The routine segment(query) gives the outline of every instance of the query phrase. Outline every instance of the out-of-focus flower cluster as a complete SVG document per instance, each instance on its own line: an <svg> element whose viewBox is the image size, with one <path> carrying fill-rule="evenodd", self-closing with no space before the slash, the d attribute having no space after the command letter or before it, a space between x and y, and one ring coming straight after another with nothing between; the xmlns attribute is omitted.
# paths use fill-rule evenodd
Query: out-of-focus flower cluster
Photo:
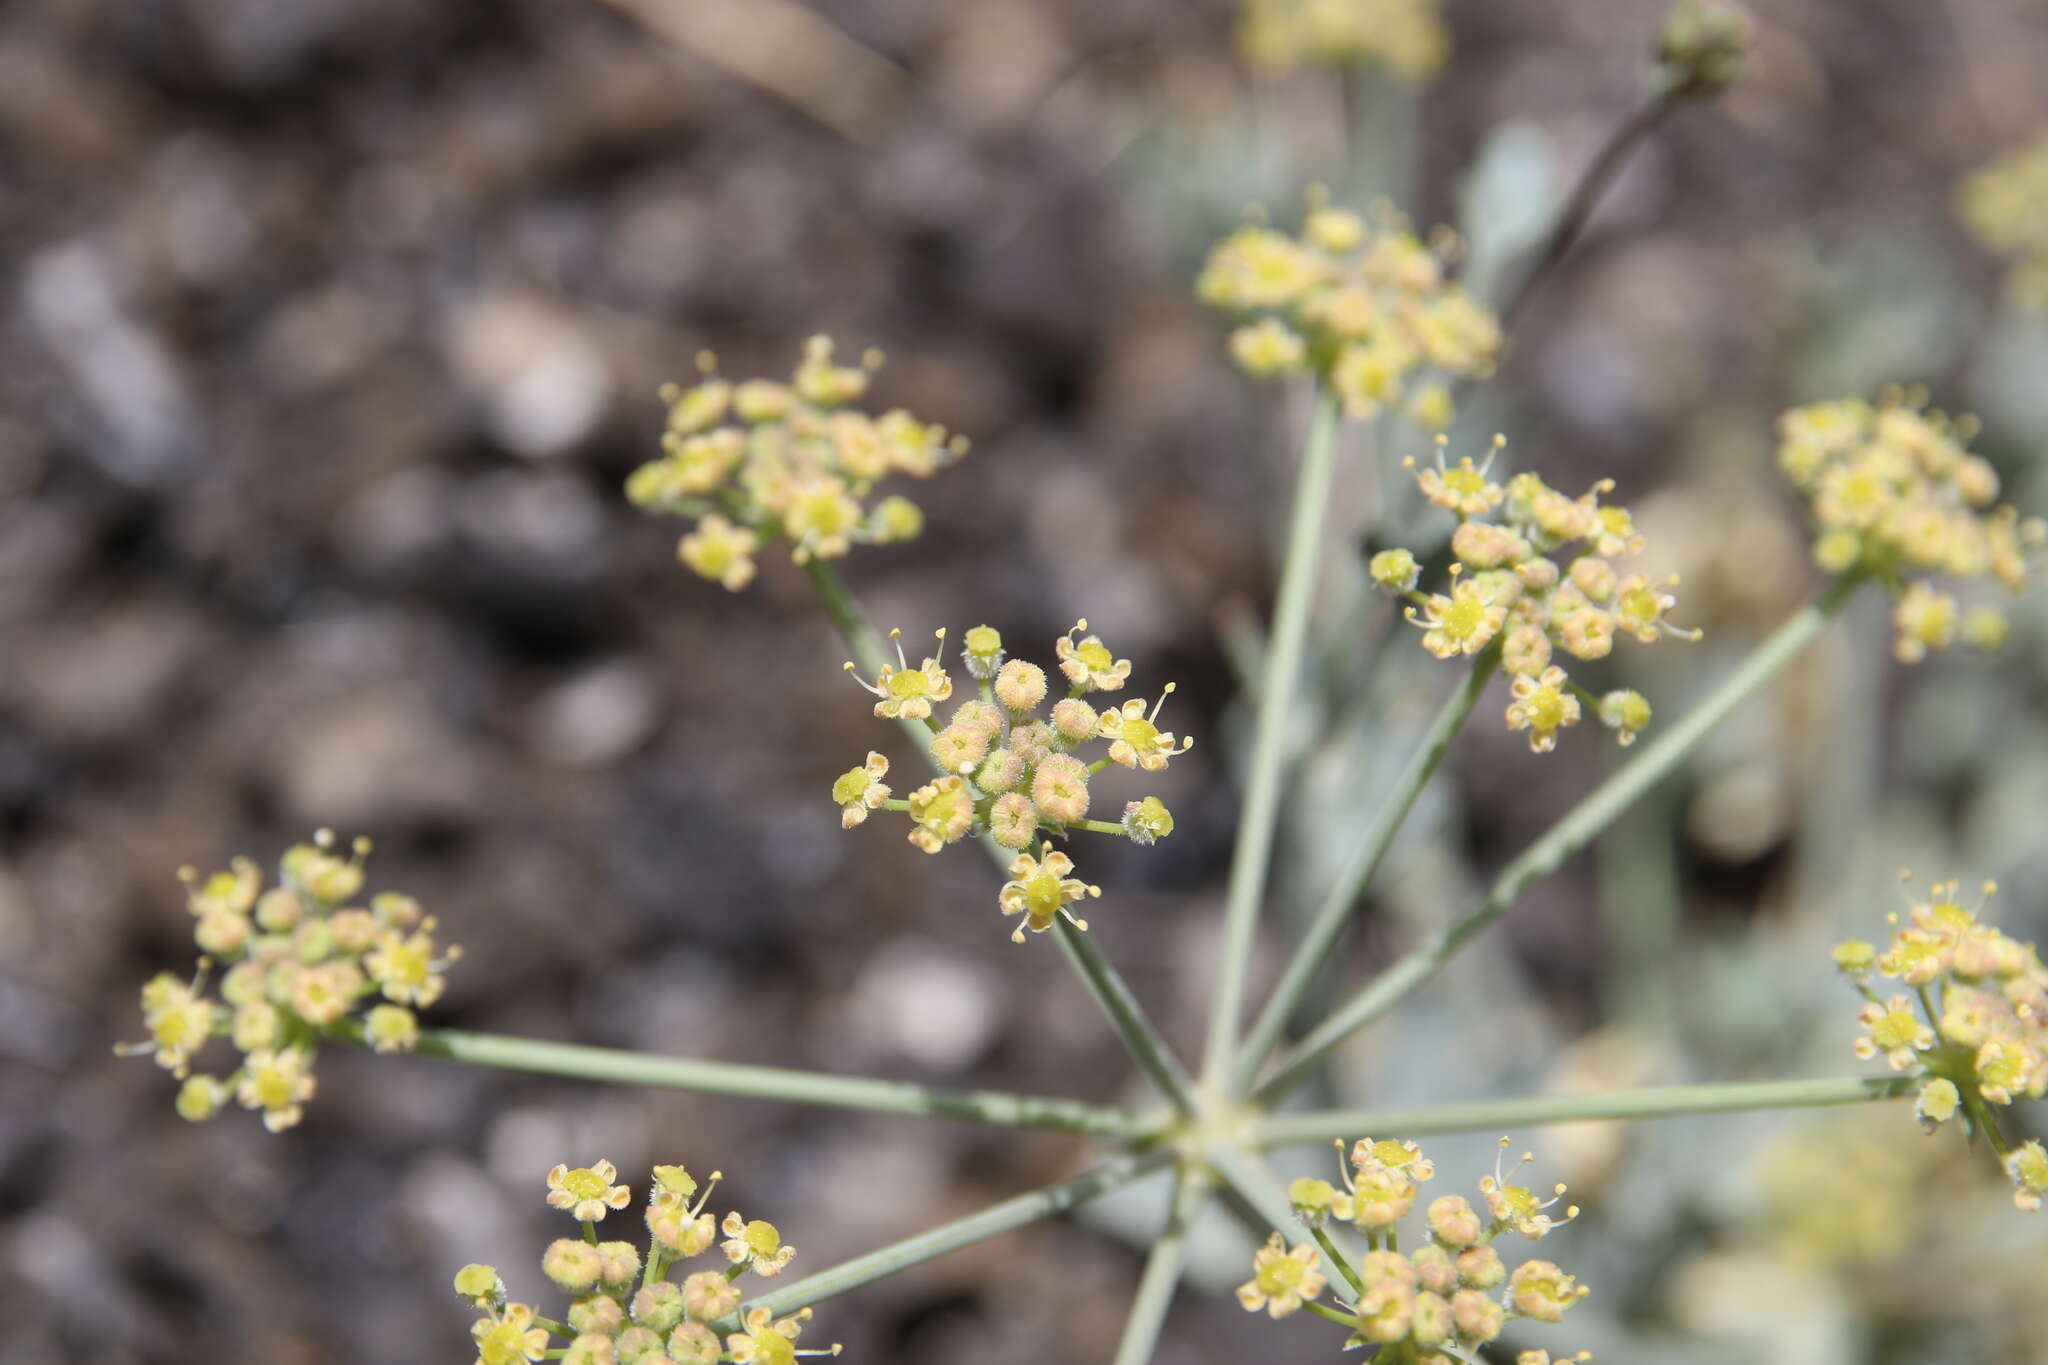
<svg viewBox="0 0 2048 1365"><path fill-rule="evenodd" d="M1551 1261L1533 1258L1509 1270L1493 1243L1508 1232L1537 1241L1578 1214L1575 1207L1551 1217L1565 1187L1554 1186L1549 1198L1512 1181L1519 1168L1495 1171L1478 1182L1483 1210L1457 1194L1440 1195L1425 1206L1428 1241L1409 1253L1399 1252L1398 1223L1414 1209L1420 1185L1434 1177L1434 1165L1413 1142L1365 1138L1340 1161L1341 1185L1307 1177L1290 1186L1290 1203L1314 1239L1288 1248L1277 1231L1254 1257L1254 1277L1236 1290L1243 1308L1285 1318L1335 1284L1338 1318L1354 1330L1345 1347L1373 1347L1415 1365L1448 1365L1498 1337L1511 1317L1555 1323L1589 1291ZM1366 1236L1370 1249L1353 1266L1323 1229L1332 1221L1349 1222ZM1548 1365L1549 1353L1535 1350L1517 1358L1525 1365ZM1337 1280L1323 1269L1326 1257Z"/></svg>
<svg viewBox="0 0 2048 1365"><path fill-rule="evenodd" d="M679 541L678 556L691 571L738 592L756 573L754 555L768 540L787 540L796 563L845 555L854 543L887 544L914 539L924 527L921 508L898 494L871 501L877 483L894 473L926 478L965 455L968 442L897 408L876 417L846 407L864 393L881 354L870 349L860 366L835 365L831 340L813 336L789 383L757 379L735 384L717 376L711 353L698 357L705 376L693 387L666 386L661 395L670 407L663 457L639 467L626 483L627 498L645 510L697 519L694 530Z"/></svg>
<svg viewBox="0 0 2048 1365"><path fill-rule="evenodd" d="M795 1345L811 1310L778 1319L762 1307L739 1311L745 1296L738 1280L749 1271L768 1278L780 1274L795 1254L773 1224L729 1212L721 1222L705 1209L721 1175L715 1171L702 1186L682 1165L656 1165L644 1216L650 1240L645 1260L632 1242L599 1240L597 1225L609 1212L626 1208L632 1197L611 1162L602 1159L583 1169L557 1165L547 1174L548 1206L568 1212L583 1224L583 1236L557 1239L543 1252L542 1272L573 1300L560 1320L542 1317L531 1304L509 1301L504 1281L494 1266L472 1263L457 1273L453 1288L484 1314L471 1326L479 1365L509 1365L555 1358L572 1365L708 1365L725 1360L744 1365L786 1365L799 1356L837 1356L840 1348L798 1349ZM715 1250L725 1264L675 1277L680 1263Z"/></svg>
<svg viewBox="0 0 2048 1365"><path fill-rule="evenodd" d="M1312 372L1330 386L1351 418L1366 419L1405 400L1411 417L1432 431L1448 427L1453 415L1449 390L1440 377L1490 375L1503 337L1496 316L1447 277L1447 266L1461 249L1456 235L1442 228L1426 244L1391 205L1376 205L1374 219L1326 204L1312 192L1299 238L1258 222L1249 223L1215 245L1197 282L1197 294L1208 305L1253 319L1233 332L1229 348L1239 366L1257 376ZM1420 382L1418 371L1438 376Z"/></svg>
<svg viewBox="0 0 2048 1365"><path fill-rule="evenodd" d="M2048 128L1967 176L1957 188L1956 209L1968 228L1988 250L2011 261L2006 283L2009 295L2018 307L2035 311L2048 310Z"/></svg>
<svg viewBox="0 0 2048 1365"><path fill-rule="evenodd" d="M1465 457L1454 468L1445 464L1441 437L1434 465L1416 470L1424 497L1460 519L1449 544L1455 560L1445 592L1425 594L1417 589L1421 564L1406 548L1381 551L1370 560L1369 574L1381 591L1408 598L1407 619L1421 628L1424 648L1439 658L1476 655L1498 642L1501 665L1513 682L1505 719L1510 730L1527 731L1533 752L1550 752L1561 729L1580 723L1583 699L1625 746L1650 722L1650 706L1635 690L1616 690L1597 698L1576 687L1556 657L1593 661L1609 655L1618 634L1649 644L1669 635L1697 639L1698 632L1670 624L1675 576L1659 580L1616 569L1614 560L1639 553L1644 544L1627 507L1601 500L1613 485L1605 479L1576 499L1552 489L1531 471L1516 475L1503 486L1491 478L1492 463L1504 441L1496 436L1493 450L1482 464Z"/></svg>
<svg viewBox="0 0 2048 1365"><path fill-rule="evenodd" d="M1174 818L1156 796L1126 803L1119 823L1089 819L1091 779L1111 765L1157 772L1194 743L1157 725L1170 684L1151 706L1139 698L1096 710L1091 694L1121 691L1131 670L1082 622L1056 641L1057 667L1067 691L1041 716L1052 685L1044 668L1005 656L1001 636L985 624L965 632L962 658L979 694L959 702L942 725L935 710L954 696L954 682L943 662L947 635L940 630L935 652L913 669L894 630L898 663L862 686L879 698L872 709L879 718L921 721L933 732L928 748L940 774L902 799L893 798L887 758L877 752L836 779L831 793L849 829L879 808L908 814L910 842L930 854L978 830L1017 854L999 898L1003 914L1024 917L1013 938L1048 929L1062 915L1085 929L1066 907L1100 891L1072 876L1073 861L1039 836L1080 830L1121 835L1146 846L1173 832ZM1079 751L1099 740L1108 750L1090 763Z"/></svg>
<svg viewBox="0 0 2048 1365"><path fill-rule="evenodd" d="M1281 71L1306 66L1378 63L1403 80L1420 83L1434 78L1451 52L1449 34L1440 17L1438 0L1244 0L1239 30L1239 47L1249 63Z"/></svg>
<svg viewBox="0 0 2048 1365"><path fill-rule="evenodd" d="M389 892L370 897L367 908L350 905L362 889L369 842L359 838L348 858L335 853L332 833L324 830L284 853L278 885L264 889L262 872L252 860L238 856L228 868L202 878L191 867L181 871L202 957L192 980L161 972L141 989L141 1004L150 1041L122 1046L125 1053L147 1053L184 1082L177 1099L178 1112L192 1122L210 1119L231 1100L260 1113L273 1133L298 1123L317 1086L311 1065L320 1036L351 1031L379 1052L410 1051L419 1039L416 1010L432 1004L445 988L444 970L460 953L435 941L436 922L409 896ZM225 1077L191 1071L193 1058L216 1036L227 1036L243 1058ZM221 967L217 999L208 994L209 976Z"/></svg>
<svg viewBox="0 0 2048 1365"><path fill-rule="evenodd" d="M1924 409L1924 395L1887 392L1874 403L1852 398L1791 409L1779 419L1778 464L1806 496L1818 525L1814 560L1829 573L1863 572L1884 581L1894 593L1895 654L1908 664L1951 647L1959 639L1977 648L1996 649L2007 635L2005 615L1987 604L1964 611L1953 595L1935 588L1925 575L1942 574L1961 580L1994 579L2015 594L2026 585L2029 552L2042 538L2042 524L1998 503L2000 480L1990 463L1965 448L1977 429L1976 420Z"/></svg>
<svg viewBox="0 0 2048 1365"><path fill-rule="evenodd" d="M1711 95L1732 86L1741 76L1756 41L1756 21L1747 8L1730 0L1677 0L1660 27L1655 50L1670 93L1677 95Z"/></svg>
<svg viewBox="0 0 2048 1365"><path fill-rule="evenodd" d="M2037 1139L2009 1147L1989 1106L2008 1107L2021 1098L2038 1099L2048 1092L2048 974L2034 945L2012 939L1978 918L1996 888L1987 882L1977 907L1965 907L1958 898L1958 882L1932 885L1927 900L1911 902L1904 924L1892 914L1893 934L1884 950L1865 940L1846 940L1833 951L1836 965L1865 998L1854 1052L1864 1059L1882 1056L1891 1068L1922 1079L1915 1112L1930 1131L1961 1114L1968 1127L1987 1136L2014 1182L2014 1203L2024 1210L2038 1210L2048 1192L2048 1153ZM1881 993L1872 986L1873 976L1898 982L1898 988Z"/></svg>

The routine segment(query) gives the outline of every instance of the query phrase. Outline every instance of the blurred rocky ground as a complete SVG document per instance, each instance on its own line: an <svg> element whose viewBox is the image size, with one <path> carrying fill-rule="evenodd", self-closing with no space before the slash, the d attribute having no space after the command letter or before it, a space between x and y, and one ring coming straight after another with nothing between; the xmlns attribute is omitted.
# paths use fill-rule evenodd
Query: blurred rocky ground
<svg viewBox="0 0 2048 1365"><path fill-rule="evenodd" d="M847 0L817 7L866 56L753 41L679 0L39 0L0 8L0 1360L326 1362L466 1359L468 1316L446 1288L461 1263L484 1258L539 1294L542 1172L606 1155L638 1186L653 1160L724 1167L733 1203L775 1219L800 1249L797 1274L1061 1176L1077 1145L1042 1137L683 1095L639 1095L426 1062L323 1053L308 1121L282 1138L240 1114L188 1128L172 1112L172 1082L111 1046L139 1035L139 985L191 960L179 865L269 859L317 825L377 843L371 884L417 894L468 951L431 1023L751 1061L1116 1099L1128 1070L1049 944L1008 942L976 856L924 857L880 821L843 834L825 791L867 749L901 738L871 719L801 573L774 558L734 596L681 572L676 528L623 501L661 426L655 389L714 347L732 376L783 373L812 332L890 354L875 394L974 437L963 465L915 489L930 529L915 546L855 552L845 569L876 620L994 625L1049 663L1052 637L1085 614L1146 688L1177 679L1175 726L1201 741L1157 789L1180 818L1169 843L1090 852L1109 954L1178 1041L1199 1041L1242 728L1225 639L1269 590L1289 405L1222 360L1221 332L1188 295L1207 244L1252 196L1397 190L1424 221L1459 220L1465 174L1514 124L1551 196L1642 97L1654 14L1629 0L1451 0L1454 57L1414 98L1323 74L1251 78L1231 50L1229 6L1168 0ZM1532 311L1460 445L1508 430L1515 458L1574 488L1604 474L1651 528L1653 566L1685 570L1686 616L1723 661L1810 586L1793 505L1766 458L1773 414L1791 402L1915 378L1991 419L1981 444L2023 499L2048 428L2047 346L1996 307L1996 272L1949 214L1952 181L2042 119L2048 20L2039 9L1986 0L1786 0L1768 7L1754 80L1660 132ZM1633 836L1657 850L1649 870L1586 857L1519 908L1497 953L1517 986L1465 1028L1537 1023L1444 1092L1425 1050L1360 1053L1381 1086L1465 1098L1509 1075L1542 1081L1569 1040L1636 1024L1706 1072L1799 1061L1845 1067L1852 1009L1834 997L1789 1011L1819 1040L1802 1052L1728 1023L1819 888L1884 883L1901 840L2000 877L2037 933L2040 622L2022 618L2010 659L1898 682L1881 621L1754 710ZM817 1332L865 1362L1104 1360L1140 1254L1115 1235L1046 1223L833 1303ZM1462 745L1401 885L1450 894L1496 867L1608 766L1591 736L1535 760L1492 717ZM1678 1033L1631 1017L1599 907L1666 890L1701 987L1670 984ZM1335 1342L1247 1320L1226 1298L1187 1296L1161 1360L1322 1359ZM1643 1290L1636 1316L1711 1337L1726 1317ZM1334 628L1320 644L1340 677L1379 627ZM1833 990L1818 958L1774 967L1798 992ZM1345 972L1394 938L1377 902Z"/></svg>

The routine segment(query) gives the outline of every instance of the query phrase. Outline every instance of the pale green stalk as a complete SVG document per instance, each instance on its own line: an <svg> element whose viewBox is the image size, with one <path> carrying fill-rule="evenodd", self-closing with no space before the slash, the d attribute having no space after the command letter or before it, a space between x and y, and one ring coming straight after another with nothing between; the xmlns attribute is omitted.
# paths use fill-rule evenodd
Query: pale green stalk
<svg viewBox="0 0 2048 1365"><path fill-rule="evenodd" d="M1141 1365L1150 1360L1185 1263L1187 1237L1191 1222L1207 1196L1205 1174L1184 1168L1177 1170L1166 1223L1149 1254L1135 1294L1113 1365Z"/></svg>
<svg viewBox="0 0 2048 1365"><path fill-rule="evenodd" d="M1073 1131L1122 1140L1141 1140L1159 1131L1161 1124L1120 1110L1059 1098L978 1090L945 1090L922 1085L811 1071L720 1062L445 1029L422 1029L418 1054L494 1068L598 1082L689 1090L714 1094L949 1119L1002 1126ZM342 1034L360 1042L360 1027Z"/></svg>
<svg viewBox="0 0 2048 1365"><path fill-rule="evenodd" d="M745 1307L763 1306L779 1316L848 1292L937 1257L1097 1199L1170 1165L1175 1156L1171 1149L1162 1147L1143 1153L1116 1157L1082 1174L992 1206L977 1213L908 1238L754 1298ZM741 1315L736 1313L724 1326L736 1325Z"/></svg>
<svg viewBox="0 0 2048 1365"><path fill-rule="evenodd" d="M1294 704L1334 470L1339 410L1334 393L1318 392L1298 469L1272 631L1259 684L1249 773L1227 890L1216 986L1211 1005L1202 1075L1205 1088L1219 1091L1226 1080L1243 1008L1247 972L1281 804L1289 716Z"/></svg>
<svg viewBox="0 0 2048 1365"><path fill-rule="evenodd" d="M1064 915L1054 920L1053 932L1064 954L1109 1017L1134 1060L1183 1118L1193 1115L1195 1109L1191 1079L1119 975L1103 956L1094 934L1077 929Z"/></svg>
<svg viewBox="0 0 2048 1365"><path fill-rule="evenodd" d="M1096 999L1134 1059L1183 1116L1193 1113L1191 1087L1185 1071L1138 1001L1089 935L1075 929L1063 916L1055 919L1055 933L1063 952ZM814 558L805 565L828 612L861 666L877 673L885 659L880 639L838 573L826 562ZM1006 868L1015 855L984 835L980 842L998 868ZM920 751L929 755L930 735L919 723L904 722L906 730L917 741Z"/></svg>
<svg viewBox="0 0 2048 1365"><path fill-rule="evenodd" d="M1381 803L1358 848L1323 901L1246 1038L1238 1058L1233 1088L1248 1089L1321 969L1328 963L1333 947L1407 817L1494 674L1499 655L1498 640L1476 657L1465 679L1443 705Z"/></svg>
<svg viewBox="0 0 2048 1365"><path fill-rule="evenodd" d="M1700 704L1599 785L1501 871L1479 904L1425 939L1339 1007L1294 1048L1256 1094L1267 1104L1291 1091L1338 1043L1385 1013L1434 976L1465 942L1500 916L1527 886L1550 873L1591 841L1656 783L1664 779L1742 702L1759 689L1818 635L1863 580L1851 575L1838 580L1819 601L1800 610L1747 657Z"/></svg>
<svg viewBox="0 0 2048 1365"><path fill-rule="evenodd" d="M1594 1120L1640 1120L1743 1111L1824 1107L1900 1098L1917 1092L1921 1077L1864 1078L1843 1076L1661 1087L1594 1094L1506 1099L1404 1108L1316 1112L1268 1117L1258 1128L1258 1143L1267 1147L1349 1140L1368 1135L1410 1137L1479 1131L1506 1131L1550 1124Z"/></svg>

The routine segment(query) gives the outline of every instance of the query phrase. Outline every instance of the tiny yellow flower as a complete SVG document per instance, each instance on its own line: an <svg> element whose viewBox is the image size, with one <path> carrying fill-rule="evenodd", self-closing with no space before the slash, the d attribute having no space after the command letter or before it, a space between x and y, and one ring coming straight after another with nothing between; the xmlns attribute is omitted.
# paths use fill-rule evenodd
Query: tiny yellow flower
<svg viewBox="0 0 2048 1365"><path fill-rule="evenodd" d="M757 534L748 528L736 526L722 516L708 515L699 522L694 532L681 538L678 543L678 559L700 577L719 583L729 591L737 592L746 587L757 572L752 556L759 544Z"/></svg>
<svg viewBox="0 0 2048 1365"><path fill-rule="evenodd" d="M2017 1148L2006 1158L2005 1169L2015 1185L2013 1203L2023 1211L2034 1212L2041 1208L2044 1194L2048 1194L2048 1154L2039 1140L2029 1140Z"/></svg>
<svg viewBox="0 0 2048 1365"><path fill-rule="evenodd" d="M883 667L876 683L870 684L859 678L857 668L850 663L845 666L861 686L878 697L873 713L879 718L917 720L931 717L934 703L947 700L952 694L952 681L941 662L945 636L943 629L937 632L939 652L924 659L917 669L910 668L902 648L900 630L891 630L891 638L897 653L897 665Z"/></svg>
<svg viewBox="0 0 2048 1365"><path fill-rule="evenodd" d="M1881 1004L1874 1001L1865 1005L1858 1017L1866 1032L1854 1042L1855 1055L1866 1060L1882 1053L1893 1070L1903 1070L1914 1064L1916 1053L1932 1047L1935 1033L1918 1017L1911 997L1896 993Z"/></svg>
<svg viewBox="0 0 2048 1365"><path fill-rule="evenodd" d="M1302 1243L1288 1251L1277 1231L1254 1256L1254 1277L1236 1289L1237 1300L1246 1311L1265 1309L1272 1318L1279 1319L1297 1311L1303 1302L1319 1297L1328 1281L1318 1269L1321 1254L1313 1245Z"/></svg>
<svg viewBox="0 0 2048 1365"><path fill-rule="evenodd" d="M1520 676L1513 679L1511 690L1513 699L1506 711L1506 726L1512 731L1529 730L1530 751L1541 754L1554 750L1558 728L1578 724L1581 713L1580 703L1566 688L1566 676L1562 669L1552 665L1535 678Z"/></svg>
<svg viewBox="0 0 2048 1365"><path fill-rule="evenodd" d="M548 1206L570 1212L580 1222L599 1222L608 1211L622 1209L630 1202L629 1186L611 1184L617 1174L616 1166L601 1158L590 1167L572 1169L559 1163L549 1171L546 1178Z"/></svg>
<svg viewBox="0 0 2048 1365"><path fill-rule="evenodd" d="M745 1220L736 1212L728 1212L721 1227L727 1239L719 1247L732 1264L746 1266L764 1277L778 1276L795 1255L794 1249L782 1243L778 1229L771 1223L761 1220Z"/></svg>
<svg viewBox="0 0 2048 1365"><path fill-rule="evenodd" d="M1133 669L1129 659L1117 659L1098 636L1090 634L1076 641L1075 635L1087 629L1087 621L1083 619L1054 643L1059 669L1078 694L1093 691L1113 691L1121 689Z"/></svg>
<svg viewBox="0 0 2048 1365"><path fill-rule="evenodd" d="M1099 897L1100 889L1071 876L1075 865L1066 854L1053 850L1049 841L1042 845L1040 857L1021 853L1009 866L1009 878L999 893L999 903L1004 916L1024 915L1026 920L1013 932L1012 942L1024 943L1026 930L1036 933L1047 931L1057 916L1065 915L1076 928L1086 930L1086 922L1076 918L1065 907L1086 898Z"/></svg>
<svg viewBox="0 0 2048 1365"><path fill-rule="evenodd" d="M909 799L909 812L914 825L908 837L913 844L927 853L935 853L942 847L963 837L971 827L974 813L972 796L961 777L954 775L940 778L913 791Z"/></svg>
<svg viewBox="0 0 2048 1365"><path fill-rule="evenodd" d="M540 1361L549 1347L550 1337L546 1330L535 1325L535 1310L524 1303L507 1304L501 1317L479 1319L470 1330L477 1349L479 1365L517 1365L521 1362Z"/></svg>
<svg viewBox="0 0 2048 1365"><path fill-rule="evenodd" d="M1171 758L1192 747L1192 737L1177 742L1173 733L1159 728L1155 722L1165 700L1176 688L1170 682L1148 712L1143 700L1134 698L1125 702L1121 708L1109 708L1101 712L1098 721L1098 734L1112 741L1108 756L1123 767L1157 771L1166 768Z"/></svg>
<svg viewBox="0 0 2048 1365"><path fill-rule="evenodd" d="M264 1125L270 1132L280 1132L300 1122L303 1117L305 1103L313 1097L317 1088L316 1079L310 1072L311 1057L297 1047L249 1054L245 1061L236 1094L237 1100L244 1108L262 1111Z"/></svg>
<svg viewBox="0 0 2048 1365"><path fill-rule="evenodd" d="M1455 584L1451 595L1431 594L1420 610L1411 606L1405 613L1406 619L1424 629L1423 645L1430 653L1441 659L1474 654L1484 647L1500 629L1506 617L1505 609L1494 604L1475 583L1467 581Z"/></svg>
<svg viewBox="0 0 2048 1365"><path fill-rule="evenodd" d="M870 811L879 808L891 795L891 788L881 781L889 769L888 758L876 751L870 751L862 765L849 770L834 781L831 798L842 808L842 827L851 829L863 822Z"/></svg>

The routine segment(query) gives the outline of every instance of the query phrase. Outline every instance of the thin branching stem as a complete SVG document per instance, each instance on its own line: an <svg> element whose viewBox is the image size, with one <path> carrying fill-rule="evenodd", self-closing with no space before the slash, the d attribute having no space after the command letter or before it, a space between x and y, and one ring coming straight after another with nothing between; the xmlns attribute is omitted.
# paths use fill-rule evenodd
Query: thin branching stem
<svg viewBox="0 0 2048 1365"><path fill-rule="evenodd" d="M743 1307L765 1307L778 1317L853 1290L935 1258L1076 1207L1130 1185L1169 1166L1176 1154L1163 1146L1147 1152L1115 1157L1077 1176L1028 1193L858 1257L755 1298ZM736 1326L741 1314L734 1314L726 1326Z"/></svg>
<svg viewBox="0 0 2048 1365"><path fill-rule="evenodd" d="M1489 1100L1405 1108L1315 1112L1267 1117L1258 1128L1258 1142L1265 1147L1318 1144L1374 1133L1416 1137L1453 1133L1515 1130L1549 1124L1594 1120L1641 1120L1757 1110L1825 1107L1894 1099L1916 1093L1921 1080L1911 1077L1867 1078L1842 1076L1660 1087L1593 1094Z"/></svg>
<svg viewBox="0 0 2048 1365"><path fill-rule="evenodd" d="M1202 1073L1206 1089L1220 1090L1227 1077L1236 1043L1260 903L1265 888L1281 801L1290 715L1293 710L1333 478L1339 412L1336 396L1326 389L1317 394L1297 474L1272 631L1259 684L1249 774L1227 890L1215 992L1212 998Z"/></svg>
<svg viewBox="0 0 2048 1365"><path fill-rule="evenodd" d="M1258 1090L1256 1098L1268 1104L1289 1092L1316 1068L1328 1052L1359 1029L1377 1019L1433 977L1469 939L1500 916L1530 884L1554 872L1677 767L1717 725L1815 639L1864 580L1852 575L1837 580L1820 601L1802 608L1736 667L1699 705L1600 784L1503 869L1479 904L1426 938L1340 1006L1302 1040Z"/></svg>
<svg viewBox="0 0 2048 1365"><path fill-rule="evenodd" d="M1475 659L1465 679L1445 702L1383 800L1361 842L1321 904L1266 1003L1247 1034L1237 1062L1235 1088L1248 1089L1306 993L1331 956L1332 949L1414 805L1494 674L1500 656L1498 639Z"/></svg>
<svg viewBox="0 0 2048 1365"><path fill-rule="evenodd" d="M1177 1171L1165 1225L1149 1252L1126 1322L1113 1365L1143 1365L1151 1358L1185 1264L1189 1227L1209 1193L1205 1173L1184 1166Z"/></svg>
<svg viewBox="0 0 2048 1365"><path fill-rule="evenodd" d="M740 1097L939 1118L1010 1127L1063 1130L1138 1142L1156 1134L1163 1124L1122 1110L1061 1098L982 1090L948 1090L917 1084L805 1070L722 1062L447 1029L422 1029L417 1053L467 1064L595 1082L678 1089ZM360 1042L360 1025L336 1033Z"/></svg>
<svg viewBox="0 0 2048 1365"><path fill-rule="evenodd" d="M1660 92L1617 127L1574 186L1550 231L1546 234L1530 264L1499 313L1503 332L1509 329L1531 299L1570 252L1602 196L1619 173L1634 148L1661 125L1691 91L1685 86L1671 86Z"/></svg>

